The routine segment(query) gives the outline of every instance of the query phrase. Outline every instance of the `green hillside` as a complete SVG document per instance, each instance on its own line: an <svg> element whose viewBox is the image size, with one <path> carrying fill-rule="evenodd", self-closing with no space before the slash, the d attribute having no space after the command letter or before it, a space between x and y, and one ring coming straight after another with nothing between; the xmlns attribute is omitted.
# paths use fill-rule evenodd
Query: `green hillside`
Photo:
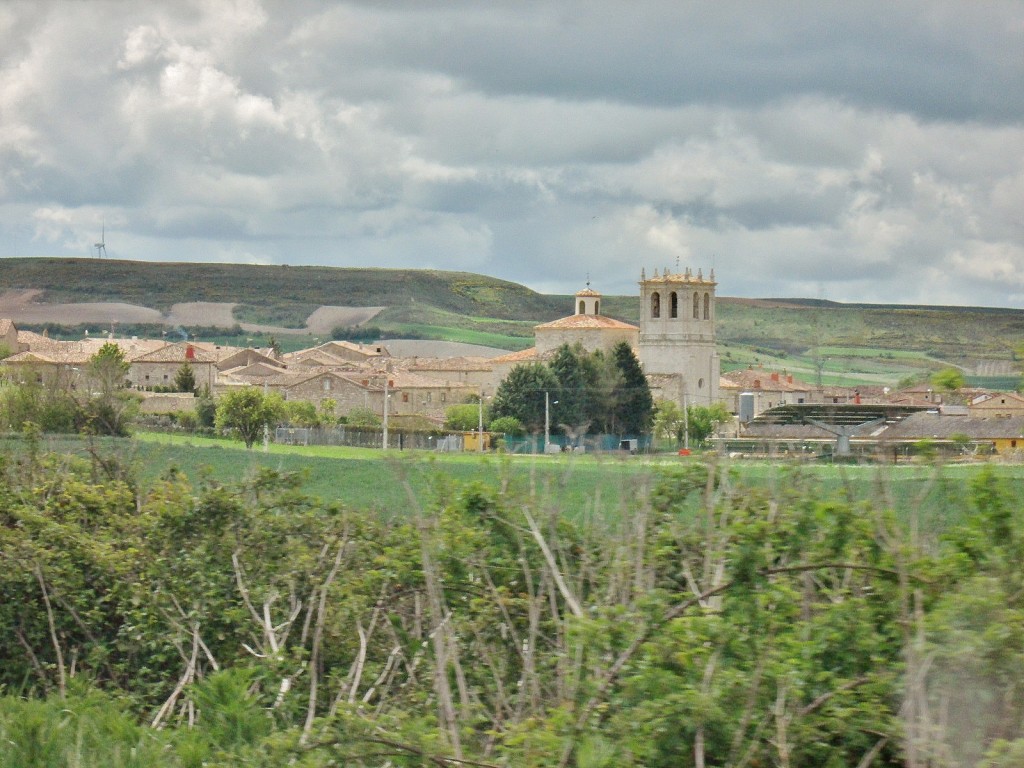
<svg viewBox="0 0 1024 768"><path fill-rule="evenodd" d="M166 311L176 302L239 302L236 318L243 321L301 327L308 315L320 305L357 306L400 306L418 303L462 315L514 320L528 318L555 319L563 310L559 299L537 293L521 285L471 273L445 271L196 263L161 263L90 259L16 258L3 260L2 289L42 289L40 300L48 303L119 301Z"/></svg>

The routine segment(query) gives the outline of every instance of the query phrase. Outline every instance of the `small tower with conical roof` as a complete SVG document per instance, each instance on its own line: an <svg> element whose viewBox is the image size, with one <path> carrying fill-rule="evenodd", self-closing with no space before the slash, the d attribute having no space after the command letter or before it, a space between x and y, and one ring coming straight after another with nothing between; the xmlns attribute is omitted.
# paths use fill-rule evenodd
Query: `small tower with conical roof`
<svg viewBox="0 0 1024 768"><path fill-rule="evenodd" d="M638 356L647 375L664 379L663 393L682 404L709 406L719 400L720 363L716 349L715 322L715 281L713 269L707 278L699 268L695 274L687 267L683 273L670 273L667 267L661 274L656 267L650 279L642 269L640 284L640 326Z"/></svg>

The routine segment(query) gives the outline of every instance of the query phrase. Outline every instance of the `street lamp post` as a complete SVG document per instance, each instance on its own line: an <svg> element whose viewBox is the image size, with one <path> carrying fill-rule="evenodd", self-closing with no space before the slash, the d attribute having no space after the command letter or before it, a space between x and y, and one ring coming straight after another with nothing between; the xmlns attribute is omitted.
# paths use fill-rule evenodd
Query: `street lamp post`
<svg viewBox="0 0 1024 768"><path fill-rule="evenodd" d="M389 414L388 373L385 369L383 396L383 417L382 422L383 426L382 439L382 450L388 450L388 428Z"/></svg>

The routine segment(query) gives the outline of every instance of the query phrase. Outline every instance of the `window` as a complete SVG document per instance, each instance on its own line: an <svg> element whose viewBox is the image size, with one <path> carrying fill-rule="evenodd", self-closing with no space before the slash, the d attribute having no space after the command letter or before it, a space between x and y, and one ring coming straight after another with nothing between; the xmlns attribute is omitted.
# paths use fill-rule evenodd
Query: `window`
<svg viewBox="0 0 1024 768"><path fill-rule="evenodd" d="M331 390L331 383L330 379L326 378L322 381L323 391L327 392Z"/></svg>
<svg viewBox="0 0 1024 768"><path fill-rule="evenodd" d="M651 296L651 318L660 318L660 295L658 292L654 292Z"/></svg>
<svg viewBox="0 0 1024 768"><path fill-rule="evenodd" d="M699 298L699 294L694 292L693 299L693 319L699 319L700 315L699 313L700 309Z"/></svg>
<svg viewBox="0 0 1024 768"><path fill-rule="evenodd" d="M670 296L670 318L678 318L678 295L676 292L672 292Z"/></svg>
<svg viewBox="0 0 1024 768"><path fill-rule="evenodd" d="M704 378L699 378L697 384L698 389L702 389L704 385Z"/></svg>
<svg viewBox="0 0 1024 768"><path fill-rule="evenodd" d="M705 293L703 301L703 320L710 320L710 297L709 293Z"/></svg>
<svg viewBox="0 0 1024 768"><path fill-rule="evenodd" d="M582 299L579 303L578 308L578 314L585 314L585 303Z"/></svg>
<svg viewBox="0 0 1024 768"><path fill-rule="evenodd" d="M595 306L594 304L595 309L594 313L595 315L600 314L600 304L599 300L595 300Z"/></svg>
<svg viewBox="0 0 1024 768"><path fill-rule="evenodd" d="M409 394L407 393L402 393L402 402L407 403L409 402Z"/></svg>

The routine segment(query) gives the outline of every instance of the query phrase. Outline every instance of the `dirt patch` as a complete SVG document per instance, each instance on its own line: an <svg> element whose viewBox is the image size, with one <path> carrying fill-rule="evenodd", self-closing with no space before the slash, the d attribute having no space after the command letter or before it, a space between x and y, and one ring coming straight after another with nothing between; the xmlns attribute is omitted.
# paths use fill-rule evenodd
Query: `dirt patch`
<svg viewBox="0 0 1024 768"><path fill-rule="evenodd" d="M166 319L167 324L186 326L193 325L232 328L236 323L232 313L236 303L204 302L174 303Z"/></svg>
<svg viewBox="0 0 1024 768"><path fill-rule="evenodd" d="M0 313L14 321L29 324L58 323L64 325L94 324L105 326L115 323L135 324L142 323L163 323L163 315L157 310L125 303L112 303L29 304L18 307L0 307Z"/></svg>
<svg viewBox="0 0 1024 768"><path fill-rule="evenodd" d="M383 311L384 307L361 307L321 306L307 318L306 327L310 333L325 335L329 334L335 327L341 326L350 327L364 324Z"/></svg>
<svg viewBox="0 0 1024 768"><path fill-rule="evenodd" d="M0 316L18 322L30 324L57 323L65 325L94 324L98 325L148 323L187 327L198 326L230 328L238 324L232 313L237 303L219 302L188 302L175 304L166 316L157 310L125 303L82 303L50 304L34 302L43 292L34 290L11 290L0 294ZM246 332L276 335L318 335L326 338L334 327L362 325L380 313L385 307L359 307L321 306L310 315L304 328L293 328L245 323L240 324Z"/></svg>
<svg viewBox="0 0 1024 768"><path fill-rule="evenodd" d="M16 309L20 308L33 303L37 297L41 295L42 291L38 289L20 289L16 290L9 290L0 294L0 315L6 317L10 317L9 313Z"/></svg>
<svg viewBox="0 0 1024 768"><path fill-rule="evenodd" d="M247 323L240 324L244 331L251 333L260 333L278 336L310 335L327 339L334 328L340 326L350 327L364 324L381 312L386 307L359 307L321 306L308 317L304 328L293 328Z"/></svg>

